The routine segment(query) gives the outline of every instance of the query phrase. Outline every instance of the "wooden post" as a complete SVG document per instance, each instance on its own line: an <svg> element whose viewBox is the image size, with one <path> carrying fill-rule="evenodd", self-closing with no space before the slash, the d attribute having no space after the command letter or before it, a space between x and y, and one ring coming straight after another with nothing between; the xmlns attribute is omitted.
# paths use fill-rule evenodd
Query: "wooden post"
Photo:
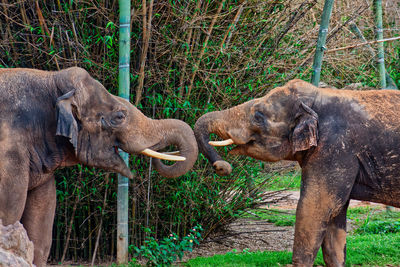
<svg viewBox="0 0 400 267"><path fill-rule="evenodd" d="M386 87L385 64L384 59L384 43L382 42L378 44L377 62L380 79L380 87L383 89L387 88ZM374 11L375 15L376 33L376 38L378 41L383 39L382 14L382 0L374 0Z"/></svg>
<svg viewBox="0 0 400 267"><path fill-rule="evenodd" d="M129 72L130 54L130 27L131 7L130 0L119 0L119 7L120 17L119 21L120 25L119 32L119 96L128 100L129 102L130 82ZM128 199L129 179L119 174L118 175L118 184L117 207L117 264L123 264L128 262L128 206ZM120 151L120 155L124 160L127 165L130 157L127 153Z"/></svg>
<svg viewBox="0 0 400 267"><path fill-rule="evenodd" d="M313 81L311 81L313 85L318 86L320 79L321 70L324 51L326 50L325 44L328 31L329 24L333 6L334 0L325 0L322 16L320 26L319 33L313 65L312 80Z"/></svg>

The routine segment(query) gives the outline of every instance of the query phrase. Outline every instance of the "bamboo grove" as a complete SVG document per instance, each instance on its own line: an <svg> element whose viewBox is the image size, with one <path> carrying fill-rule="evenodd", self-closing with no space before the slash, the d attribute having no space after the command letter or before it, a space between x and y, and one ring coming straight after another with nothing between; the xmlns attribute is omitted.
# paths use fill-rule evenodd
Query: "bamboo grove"
<svg viewBox="0 0 400 267"><path fill-rule="evenodd" d="M293 78L310 80L312 63L323 5L323 1L309 0L235 0L210 1L206 0L133 0L132 4L130 72L131 102L138 106L147 116L155 118L179 118L191 124L204 112L225 108L263 95L271 88ZM55 70L77 65L86 69L112 93L117 94L118 82L118 1L108 0L0 0L0 67L24 67ZM130 212L129 216L130 244L140 245L147 233L144 228L151 228L159 238L174 232L185 236L191 227L200 224L204 229L204 237L233 220L245 208L268 202L272 194L262 192L262 185L272 182L267 168L257 161L241 158L230 177L222 178L213 174L206 160L201 155L193 171L178 179L165 179L154 173L148 160L140 156L131 156L130 162L136 177L130 184ZM114 260L116 253L116 198L117 186L115 174L83 166L59 170L56 177L58 202L53 233L51 258L54 262L65 261L92 260L94 254L101 261ZM376 44L325 54L321 80L338 88L356 82L374 87L379 85L375 59ZM337 0L334 5L326 45L330 49L375 39L372 1ZM400 32L399 1L383 1L383 38L398 36ZM398 85L400 77L398 72L400 47L398 42L385 43L385 55L387 71ZM354 25L360 30L358 35L351 30Z"/></svg>

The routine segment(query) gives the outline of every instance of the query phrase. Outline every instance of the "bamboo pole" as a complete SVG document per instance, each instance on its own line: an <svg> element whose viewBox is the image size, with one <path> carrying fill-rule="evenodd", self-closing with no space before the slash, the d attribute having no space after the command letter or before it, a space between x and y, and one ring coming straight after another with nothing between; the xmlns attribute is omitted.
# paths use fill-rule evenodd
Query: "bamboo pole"
<svg viewBox="0 0 400 267"><path fill-rule="evenodd" d="M329 23L332 11L334 0L325 0L322 16L320 26L319 33L313 65L312 80L312 84L316 86L318 86L320 79L321 69L324 51L326 50L325 44L328 31Z"/></svg>
<svg viewBox="0 0 400 267"><path fill-rule="evenodd" d="M128 100L129 102L130 82L129 68L130 58L130 30L131 8L130 0L119 0L120 19L119 20L120 25L119 30L119 96ZM119 174L118 175L118 185L117 208L117 260L118 264L123 264L128 262L128 206L128 197L129 179ZM127 165L130 157L127 153L120 151L120 155L124 160Z"/></svg>
<svg viewBox="0 0 400 267"><path fill-rule="evenodd" d="M352 33L359 39L363 41L363 43L367 43L368 42L363 34L356 24L353 22L352 21L349 25L349 28ZM374 50L369 44L364 44L368 47L367 48L372 56L376 56L376 54ZM327 54L329 51L328 49Z"/></svg>
<svg viewBox="0 0 400 267"><path fill-rule="evenodd" d="M385 64L384 59L384 49L383 42L379 42L378 45L377 62L380 80L380 86L382 89L386 88ZM374 11L375 15L376 33L376 40L379 41L383 39L382 15L382 0L374 0Z"/></svg>
<svg viewBox="0 0 400 267"><path fill-rule="evenodd" d="M357 46L366 45L367 48L370 53L373 57L377 57L376 56L375 50L371 47L370 43L384 42L388 42L400 39L400 37L396 37L392 38L384 39L377 41L368 42L365 38L361 31L353 21L349 26L350 29L355 36L363 41L364 43L356 45ZM390 76L390 75L386 70L385 72L386 84L386 88L389 89L398 89L397 86L393 80ZM347 49L349 47L346 47L339 50ZM329 52L329 51L330 50L326 51Z"/></svg>
<svg viewBox="0 0 400 267"><path fill-rule="evenodd" d="M384 57L384 42L379 42L378 45L377 62L380 79L380 85L381 89L389 89L387 88L386 77L386 73ZM374 0L374 11L375 15L376 33L376 37L377 41L379 41L383 39L383 32L382 11L382 0ZM386 211L392 211L393 207L389 206L386 206Z"/></svg>

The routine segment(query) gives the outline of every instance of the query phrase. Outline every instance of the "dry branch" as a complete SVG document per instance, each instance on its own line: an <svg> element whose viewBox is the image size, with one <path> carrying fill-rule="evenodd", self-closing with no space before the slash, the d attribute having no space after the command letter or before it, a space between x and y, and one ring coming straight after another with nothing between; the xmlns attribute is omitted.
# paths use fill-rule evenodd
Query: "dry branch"
<svg viewBox="0 0 400 267"><path fill-rule="evenodd" d="M204 56L205 50L208 44L208 42L214 27L214 25L219 15L226 0L221 0L220 4L216 13L214 16L207 32L205 40L203 44L202 49L196 63L195 63L193 72L192 73L188 90L186 97L187 98L189 98L192 90L195 77L201 61L203 56Z"/></svg>
<svg viewBox="0 0 400 267"><path fill-rule="evenodd" d="M185 58L183 61L183 63L181 65L182 73L180 77L180 82L179 84L180 88L178 96L179 96L180 99L183 95L184 85L185 72L188 61L187 59L188 55L192 52L192 48L190 44L191 44L192 36L194 29L191 27L190 26L189 32L187 36L186 42L186 46L184 50ZM202 0L198 0L196 6L194 10L193 21L191 21L191 24L193 24L196 18L198 11L199 10L202 3ZM190 50L189 48L190 46Z"/></svg>
<svg viewBox="0 0 400 267"><path fill-rule="evenodd" d="M352 45L339 48L331 49L326 51L326 53L330 53L344 50L351 49L363 46L372 44L385 42L389 42L393 41L398 40L400 39L400 37L394 37L390 38L379 40L370 41L362 43L360 43Z"/></svg>
<svg viewBox="0 0 400 267"><path fill-rule="evenodd" d="M144 83L145 73L144 69L146 64L147 55L147 51L148 51L151 32L152 15L153 9L153 0L150 0L149 10L148 14L148 18L146 22L146 0L143 0L143 46L142 53L140 61L139 80L139 83L136 92L135 105L139 105L142 95L143 87Z"/></svg>
<svg viewBox="0 0 400 267"><path fill-rule="evenodd" d="M105 177L105 190L103 202L103 206L101 212L101 214L100 223L98 227L98 231L96 239L95 247L93 253L92 259L91 262L91 266L94 266L94 262L96 258L98 248L99 244L102 227L103 223L103 219L107 202L108 183L109 179L109 175L108 173Z"/></svg>
<svg viewBox="0 0 400 267"><path fill-rule="evenodd" d="M80 195L79 192L81 187L81 183L79 183L75 188L77 193L74 203L71 216L68 227L66 239L64 247L63 252L61 259L61 263L63 263L65 259L66 255L69 245L71 234L71 233L73 226L74 218L77 206L78 203L80 199Z"/></svg>
<svg viewBox="0 0 400 267"><path fill-rule="evenodd" d="M244 6L247 2L248 1L244 1L239 7L239 8L233 20L225 34L222 40L220 45L218 54L223 51L223 47L225 43L225 48L228 46L232 35L232 31L234 30L239 19L243 11ZM225 42L226 39L226 44Z"/></svg>

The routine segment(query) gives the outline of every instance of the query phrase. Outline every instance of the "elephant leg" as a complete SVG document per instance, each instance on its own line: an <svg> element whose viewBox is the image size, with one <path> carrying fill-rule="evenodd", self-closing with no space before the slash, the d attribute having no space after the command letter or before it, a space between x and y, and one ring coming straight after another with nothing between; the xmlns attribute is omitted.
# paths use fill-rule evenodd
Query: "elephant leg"
<svg viewBox="0 0 400 267"><path fill-rule="evenodd" d="M46 266L47 259L49 254L52 240L52 230L56 204L56 193L55 182L52 175L48 175L50 176L45 178L48 180L43 184L29 191L28 194L25 208L21 222L24 226L30 239L34 245L34 263L37 267Z"/></svg>
<svg viewBox="0 0 400 267"><path fill-rule="evenodd" d="M313 153L302 167L302 180L300 197L297 208L296 213L295 235L293 249L293 266L312 266L318 251L325 239L327 231L331 236L326 239L326 242L337 242L336 238L341 238L344 232L340 230L335 231L334 226L330 227L332 220L341 220L345 219L345 214L358 170L357 159L350 153L345 153L340 150L332 150L332 153Z"/></svg>
<svg viewBox="0 0 400 267"><path fill-rule="evenodd" d="M323 185L316 183L306 184L306 189L302 188L301 196L297 208L296 215L295 233L293 251L293 266L312 266L318 251L324 239L330 223L332 219L336 217L347 203L348 197L341 196L325 185ZM330 239L336 238L335 236Z"/></svg>
<svg viewBox="0 0 400 267"><path fill-rule="evenodd" d="M1 181L0 188L0 217L3 225L7 225L12 224L21 219L24 210L27 194L27 190L28 186L27 182L16 185L12 181L8 181L2 182L1 180L6 180L0 176L0 181Z"/></svg>
<svg viewBox="0 0 400 267"><path fill-rule="evenodd" d="M327 266L344 266L346 257L346 214L349 203L349 200L337 216L332 219L327 228L326 232L325 237L322 244L322 248L324 260Z"/></svg>
<svg viewBox="0 0 400 267"><path fill-rule="evenodd" d="M29 179L29 167L28 162L24 161L26 154L22 151L19 150L18 145L12 145L15 141L1 135L2 129L2 125L0 120L0 218L5 226L6 225L12 224L20 220L24 211Z"/></svg>

